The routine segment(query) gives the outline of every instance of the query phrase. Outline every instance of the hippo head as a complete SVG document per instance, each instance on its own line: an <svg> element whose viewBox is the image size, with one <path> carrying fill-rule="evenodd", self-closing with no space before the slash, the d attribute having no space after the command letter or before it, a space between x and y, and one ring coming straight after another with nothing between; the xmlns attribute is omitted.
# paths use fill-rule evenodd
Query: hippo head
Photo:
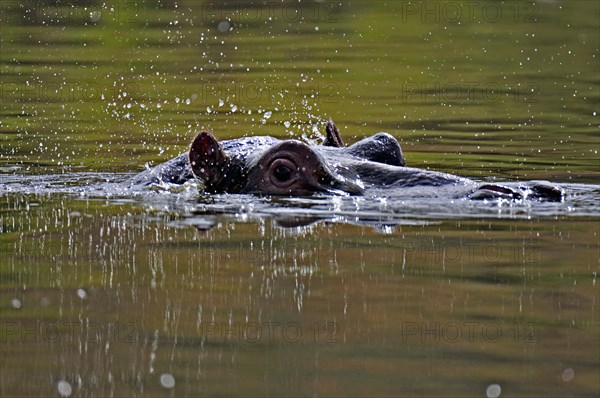
<svg viewBox="0 0 600 398"><path fill-rule="evenodd" d="M194 140L189 152L189 161L193 174L204 183L206 192L217 193L225 192L276 195L304 196L319 192L342 192L357 194L362 192L360 185L333 172L327 165L324 159L317 151L306 144L296 140L275 141L269 145L258 146L249 156L239 156L235 152L228 154L214 136L207 132L201 132Z"/></svg>

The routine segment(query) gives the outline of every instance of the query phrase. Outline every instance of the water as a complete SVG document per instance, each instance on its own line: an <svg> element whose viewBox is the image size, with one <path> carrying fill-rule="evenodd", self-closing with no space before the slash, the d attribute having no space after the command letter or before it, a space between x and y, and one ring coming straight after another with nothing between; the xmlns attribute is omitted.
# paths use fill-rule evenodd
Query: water
<svg viewBox="0 0 600 398"><path fill-rule="evenodd" d="M1 396L9 396L559 396L596 396L598 391L599 339L600 175L598 125L600 81L598 74L600 6L594 2L399 2L308 2L258 7L244 3L163 3L155 7L121 2L79 5L29 2L7 5L2 12L2 85L0 174L0 318ZM448 172L487 181L553 180L569 194L563 203L448 200L439 192L370 192L361 197L279 198L200 194L195 184L134 191L120 183L144 168L183 153L198 130L212 130L221 140L253 134L318 140L331 117L349 144L381 130L398 137L410 166Z"/></svg>

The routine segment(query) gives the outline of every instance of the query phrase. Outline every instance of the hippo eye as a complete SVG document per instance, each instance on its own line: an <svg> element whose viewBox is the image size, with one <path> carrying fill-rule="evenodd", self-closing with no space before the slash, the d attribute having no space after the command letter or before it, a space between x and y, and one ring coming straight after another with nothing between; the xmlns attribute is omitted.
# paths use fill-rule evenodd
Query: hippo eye
<svg viewBox="0 0 600 398"><path fill-rule="evenodd" d="M288 181L291 177L292 174L290 169L287 167L282 165L278 165L273 172L273 176L278 180L282 182Z"/></svg>

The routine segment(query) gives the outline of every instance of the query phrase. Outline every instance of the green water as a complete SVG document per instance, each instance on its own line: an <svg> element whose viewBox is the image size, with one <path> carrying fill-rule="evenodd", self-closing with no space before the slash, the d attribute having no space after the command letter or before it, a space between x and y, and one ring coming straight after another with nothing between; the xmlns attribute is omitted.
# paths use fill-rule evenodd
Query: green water
<svg viewBox="0 0 600 398"><path fill-rule="evenodd" d="M222 140L251 134L315 139L331 117L349 143L383 130L399 138L409 165L479 178L494 177L511 180L543 179L566 184L597 184L600 180L599 134L600 92L600 7L597 2L548 0L535 2L263 2L144 2L2 2L0 31L1 115L0 270L0 396L420 396L485 397L500 392L500 397L597 396L600 389L599 240L598 188L584 217L565 210L514 214L506 211L425 216L390 228L358 221L361 206L326 221L292 228L272 217L252 216L253 204L240 200L238 216L205 215L187 198L172 202L35 190L51 176L108 173L135 172L184 152L197 130L209 130ZM335 213L340 204L333 198L328 206ZM279 204L260 201L261 210ZM195 228L202 221L213 228Z"/></svg>

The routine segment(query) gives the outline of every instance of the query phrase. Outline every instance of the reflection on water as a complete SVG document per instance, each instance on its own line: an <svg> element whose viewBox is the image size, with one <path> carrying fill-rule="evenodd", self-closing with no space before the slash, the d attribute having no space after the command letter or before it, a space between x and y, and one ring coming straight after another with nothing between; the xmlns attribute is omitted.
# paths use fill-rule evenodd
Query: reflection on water
<svg viewBox="0 0 600 398"><path fill-rule="evenodd" d="M0 12L0 147L0 396L173 396L310 396L597 397L600 349L599 300L598 104L600 97L598 73L598 1L366 2L183 2L136 3L127 1L3 2ZM333 118L348 144L383 130L400 140L409 165L486 180L551 180L570 192L564 203L447 201L442 192L390 195L383 192L361 197L261 198L227 195L201 196L191 184L180 189L133 192L117 182L149 164L156 164L184 152L198 130L211 130L220 140L252 135L317 139L320 122Z"/></svg>
<svg viewBox="0 0 600 398"><path fill-rule="evenodd" d="M22 197L5 195L3 202L2 329L2 392L26 395L81 393L96 396L194 395L312 395L359 396L411 394L479 395L498 389L518 396L568 394L591 397L597 390L598 218L522 219L439 220L423 225L401 225L383 234L369 227L332 223L282 228L268 218L247 222L215 214L210 228L200 229L182 222L171 212L149 211L138 204L47 195ZM23 384L23 371L30 376Z"/></svg>

